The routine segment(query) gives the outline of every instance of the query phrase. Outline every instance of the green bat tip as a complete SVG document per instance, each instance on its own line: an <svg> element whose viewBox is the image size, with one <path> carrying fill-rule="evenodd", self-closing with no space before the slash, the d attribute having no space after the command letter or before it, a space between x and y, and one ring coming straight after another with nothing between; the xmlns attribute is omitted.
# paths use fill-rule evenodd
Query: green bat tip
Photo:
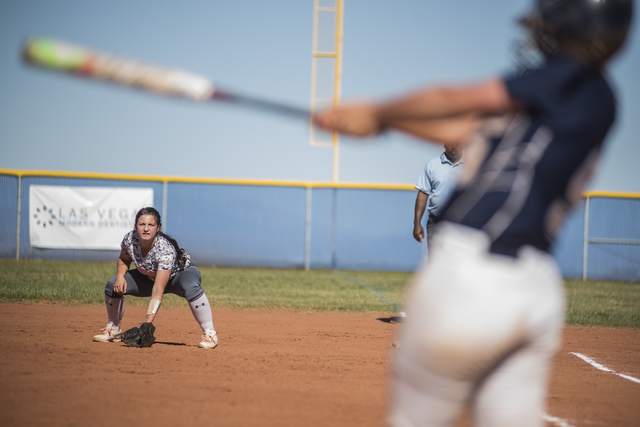
<svg viewBox="0 0 640 427"><path fill-rule="evenodd" d="M79 49L51 39L39 37L28 37L23 45L23 57L26 62L37 65L58 70L69 71L80 68L85 56L83 51Z"/></svg>

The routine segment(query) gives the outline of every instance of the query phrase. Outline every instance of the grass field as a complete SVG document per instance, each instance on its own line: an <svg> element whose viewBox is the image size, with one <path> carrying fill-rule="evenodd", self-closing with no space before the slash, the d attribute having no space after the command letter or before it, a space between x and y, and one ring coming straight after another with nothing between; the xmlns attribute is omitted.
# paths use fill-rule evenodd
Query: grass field
<svg viewBox="0 0 640 427"><path fill-rule="evenodd" d="M317 270L308 271L289 269L200 267L203 278L203 287L214 308L264 310L281 310L315 312L380 312L392 314L397 312L412 274L403 272L345 271ZM115 263L82 263L58 261L20 261L1 259L0 264L0 303L53 303L69 305L100 305L104 303L104 284L115 272ZM640 328L640 283L629 283L565 280L567 300L567 324L585 326L600 326ZM184 300L169 294L163 301L164 306L185 306ZM146 306L148 299L127 297L127 304Z"/></svg>

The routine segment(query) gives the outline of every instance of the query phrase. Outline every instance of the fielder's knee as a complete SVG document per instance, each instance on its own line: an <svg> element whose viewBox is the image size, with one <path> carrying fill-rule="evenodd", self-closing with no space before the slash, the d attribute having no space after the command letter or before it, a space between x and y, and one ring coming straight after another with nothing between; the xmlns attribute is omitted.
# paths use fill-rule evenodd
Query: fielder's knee
<svg viewBox="0 0 640 427"><path fill-rule="evenodd" d="M116 279L116 275L114 275L107 283L105 286L105 293L108 297L113 298L118 298L122 296L114 293L114 287Z"/></svg>
<svg viewBox="0 0 640 427"><path fill-rule="evenodd" d="M199 298L204 292L201 286L201 275L199 269L194 266L190 266L182 272L180 274L177 278L178 284L182 290L182 293L185 299L190 302Z"/></svg>

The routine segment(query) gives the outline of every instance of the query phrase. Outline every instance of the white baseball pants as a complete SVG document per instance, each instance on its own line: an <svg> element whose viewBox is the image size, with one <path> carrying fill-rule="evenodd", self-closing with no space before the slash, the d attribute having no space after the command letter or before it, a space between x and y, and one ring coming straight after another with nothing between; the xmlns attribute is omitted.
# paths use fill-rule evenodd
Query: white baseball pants
<svg viewBox="0 0 640 427"><path fill-rule="evenodd" d="M395 356L389 424L395 427L424 426L451 426L455 424L463 408L469 404L475 426L512 427L544 426L543 412L551 360L560 342L565 310L562 282L555 263L550 254L525 246L516 259L488 252L489 240L482 231L455 224L444 223L439 225L429 252L429 261L416 276L406 304L407 318L401 327L400 345Z"/></svg>

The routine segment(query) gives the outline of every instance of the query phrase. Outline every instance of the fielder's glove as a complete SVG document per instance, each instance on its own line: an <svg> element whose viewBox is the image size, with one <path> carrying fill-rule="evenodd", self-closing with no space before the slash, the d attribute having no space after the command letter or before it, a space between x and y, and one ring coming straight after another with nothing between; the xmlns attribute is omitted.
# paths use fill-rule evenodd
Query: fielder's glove
<svg viewBox="0 0 640 427"><path fill-rule="evenodd" d="M141 347L151 347L155 340L154 332L156 328L153 324L149 322L145 322L139 327L134 327L122 333L121 338L122 340L127 346L140 348Z"/></svg>

